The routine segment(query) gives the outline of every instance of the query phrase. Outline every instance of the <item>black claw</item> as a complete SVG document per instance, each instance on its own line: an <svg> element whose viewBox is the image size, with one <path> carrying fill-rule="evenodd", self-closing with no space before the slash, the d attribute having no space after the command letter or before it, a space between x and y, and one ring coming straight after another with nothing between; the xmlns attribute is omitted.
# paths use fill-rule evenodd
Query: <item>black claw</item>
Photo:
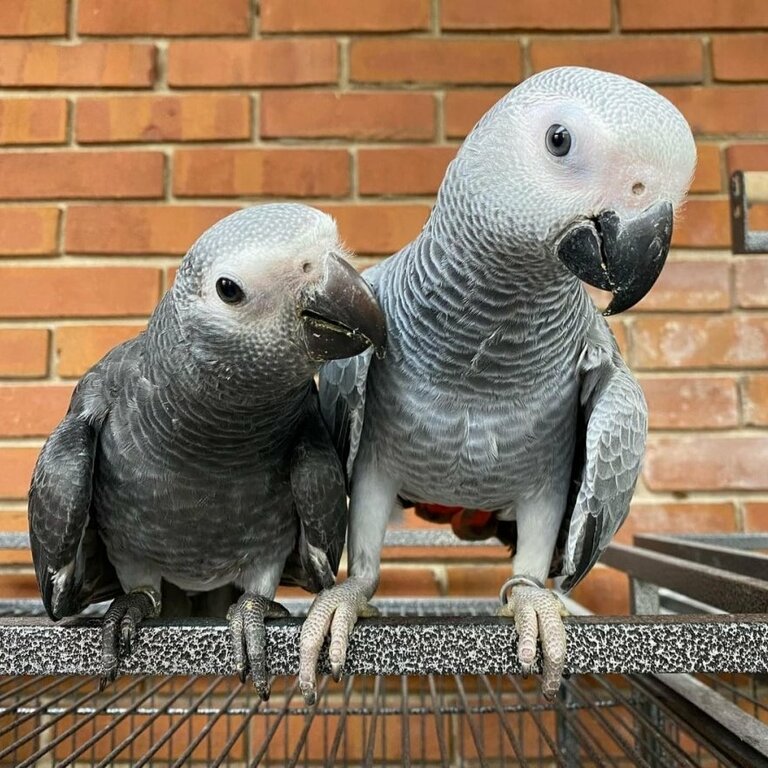
<svg viewBox="0 0 768 768"><path fill-rule="evenodd" d="M264 701L268 700L270 693L270 684L266 667L266 631L264 621L265 617L281 617L288 615L288 611L281 605L264 597L246 592L230 609L227 614L235 664L241 681L245 682L249 671L255 689Z"/></svg>
<svg viewBox="0 0 768 768"><path fill-rule="evenodd" d="M257 685L256 687L260 697L263 702L267 702L269 700L271 693L271 686L267 684L260 686Z"/></svg>
<svg viewBox="0 0 768 768"><path fill-rule="evenodd" d="M136 633L136 627L143 619L152 615L154 611L154 603L150 596L144 592L139 591L123 595L115 599L105 615L102 627L102 675L100 683L100 691L116 679L121 656L120 651L120 639L125 650L125 655L131 655Z"/></svg>

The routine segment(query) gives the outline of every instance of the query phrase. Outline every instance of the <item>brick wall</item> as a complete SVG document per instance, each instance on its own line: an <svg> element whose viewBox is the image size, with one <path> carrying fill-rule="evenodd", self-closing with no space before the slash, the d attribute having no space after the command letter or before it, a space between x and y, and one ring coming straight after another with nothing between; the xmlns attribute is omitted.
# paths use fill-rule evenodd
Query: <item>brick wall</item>
<svg viewBox="0 0 768 768"><path fill-rule="evenodd" d="M74 380L112 345L138 332L169 282L179 258L202 230L240 205L265 199L300 198L333 213L349 246L369 260L391 253L419 232L447 163L477 118L508 88L532 72L560 64L583 64L620 72L655 86L683 110L698 137L699 165L690 200L674 234L677 247L656 288L635 312L615 321L616 335L648 394L653 429L643 482L621 541L642 530L752 530L768 528L768 257L731 257L725 188L728 168L768 169L768 3L763 0L574 0L558 4L520 0L262 0L257 11L249 0L2 0L0 15L0 528L25 529L25 492L38 447L65 410ZM508 570L503 553L490 548L425 562L422 551L388 552L384 591L491 595ZM597 568L579 591L599 611L625 610L625 593L610 570ZM0 594L36 594L27 554L1 553ZM765 207L753 209L755 224L768 226Z"/></svg>

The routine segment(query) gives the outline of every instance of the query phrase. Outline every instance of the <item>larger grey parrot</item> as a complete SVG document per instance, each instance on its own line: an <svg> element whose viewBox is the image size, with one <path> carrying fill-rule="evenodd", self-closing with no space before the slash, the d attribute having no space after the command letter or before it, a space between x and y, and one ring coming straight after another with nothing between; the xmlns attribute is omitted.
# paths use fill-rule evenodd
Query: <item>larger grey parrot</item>
<svg viewBox="0 0 768 768"><path fill-rule="evenodd" d="M534 75L499 101L476 125L448 169L429 220L418 237L398 253L364 273L386 312L389 350L382 360L367 354L323 367L320 385L321 406L351 477L349 579L317 596L302 632L300 684L308 702L315 697L315 668L323 638L330 628L330 664L337 677L344 663L349 634L377 587L385 528L392 509L406 502L443 514L446 507L490 511L494 529L514 547L513 576L502 588L502 614L515 617L519 637L518 654L524 671L530 670L540 636L544 663L543 693L552 697L559 686L566 651L561 602L543 584L549 575L561 575L568 590L590 570L625 518L641 465L646 435L646 407L642 392L621 358L611 332L578 278L613 293L607 313L618 313L636 303L657 279L670 245L674 211L685 197L695 165L695 145L687 122L672 104L645 86L616 75L570 66Z"/></svg>
<svg viewBox="0 0 768 768"><path fill-rule="evenodd" d="M199 238L182 262L174 284L153 313L146 332L112 350L86 373L76 388L67 415L45 443L35 468L29 496L30 535L35 567L45 606L53 620L74 614L90 603L117 596L105 616L103 634L103 680L113 679L117 672L121 638L128 651L139 621L160 614L163 581L186 591L204 592L232 582L245 592L228 614L236 663L243 678L249 666L258 692L267 697L264 617L287 613L272 599L281 581L316 591L333 584L346 534L346 500L343 470L319 411L314 377L321 362L385 344L384 317L368 286L344 259L333 219L304 205L277 204L247 208L220 221Z"/></svg>

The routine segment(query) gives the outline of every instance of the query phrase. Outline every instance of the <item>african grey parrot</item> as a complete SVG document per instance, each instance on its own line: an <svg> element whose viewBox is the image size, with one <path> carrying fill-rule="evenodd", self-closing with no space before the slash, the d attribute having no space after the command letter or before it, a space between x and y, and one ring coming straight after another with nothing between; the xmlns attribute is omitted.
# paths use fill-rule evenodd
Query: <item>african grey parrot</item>
<svg viewBox="0 0 768 768"><path fill-rule="evenodd" d="M198 239L181 263L174 285L157 307L145 332L115 348L85 374L76 388L67 415L45 443L35 468L29 496L29 521L35 569L47 611L54 620L77 613L88 604L117 596L106 614L103 629L103 681L115 679L121 637L128 651L139 621L161 613L161 580L196 593L233 583L245 591L228 615L236 664L243 679L249 666L257 690L267 697L264 617L287 613L273 598L279 582L296 584L314 592L333 584L346 534L346 500L343 470L319 411L314 377L321 362L385 345L385 320L368 286L344 259L333 219L314 209L294 203L250 207L221 220Z"/></svg>
<svg viewBox="0 0 768 768"><path fill-rule="evenodd" d="M317 596L302 631L299 683L308 702L315 697L315 668L323 638L330 628L330 664L336 677L344 664L349 633L377 587L384 530L393 507L413 503L427 513L453 512L486 523L514 548L513 577L501 588L502 615L515 617L523 672L530 672L540 635L544 660L544 694L556 695L566 654L561 602L542 586L549 575L563 575L566 590L585 576L624 520L641 465L646 433L646 407L642 392L622 360L610 330L578 278L614 293L607 314L619 313L636 303L654 284L669 250L674 211L686 194L695 165L695 145L688 125L672 104L648 88L624 77L572 66L532 76L500 100L475 126L446 172L431 216L419 236L402 250L364 273L387 316L388 350L383 360L367 354L322 367L320 382L321 407L351 477L349 578Z"/></svg>

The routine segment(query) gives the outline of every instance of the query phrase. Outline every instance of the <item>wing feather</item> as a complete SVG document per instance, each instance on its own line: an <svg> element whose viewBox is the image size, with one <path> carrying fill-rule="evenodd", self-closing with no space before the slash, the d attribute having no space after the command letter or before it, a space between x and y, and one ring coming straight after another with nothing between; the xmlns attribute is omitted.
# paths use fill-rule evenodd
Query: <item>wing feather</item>
<svg viewBox="0 0 768 768"><path fill-rule="evenodd" d="M641 388L624 363L605 321L598 316L580 365L582 422L584 426L577 438L582 444L575 452L583 457L576 467L578 486L565 545L562 587L567 590L576 585L597 561L626 518L634 489L641 470L647 431L647 407Z"/></svg>
<svg viewBox="0 0 768 768"><path fill-rule="evenodd" d="M74 391L67 415L48 438L37 460L30 487L28 509L31 547L36 574L46 610L54 620L77 613L89 604L114 597L122 592L114 570L90 514L94 465L97 459L99 431L108 413L112 392L123 386L126 375L135 370L141 347L141 336L117 346L83 376Z"/></svg>
<svg viewBox="0 0 768 768"><path fill-rule="evenodd" d="M347 509L344 474L342 466L316 404L313 403L300 439L293 453L291 465L291 486L295 507L301 525L297 551L289 559L284 570L283 582L296 584L316 593L334 583L345 541L347 522Z"/></svg>
<svg viewBox="0 0 768 768"><path fill-rule="evenodd" d="M334 445L345 469L347 481L351 478L353 465L358 452L362 434L368 373L373 355L373 349L369 348L364 352L352 358L330 361L322 366L319 377L320 410L331 436ZM364 271L364 277L376 293L376 278L379 267L374 267Z"/></svg>

